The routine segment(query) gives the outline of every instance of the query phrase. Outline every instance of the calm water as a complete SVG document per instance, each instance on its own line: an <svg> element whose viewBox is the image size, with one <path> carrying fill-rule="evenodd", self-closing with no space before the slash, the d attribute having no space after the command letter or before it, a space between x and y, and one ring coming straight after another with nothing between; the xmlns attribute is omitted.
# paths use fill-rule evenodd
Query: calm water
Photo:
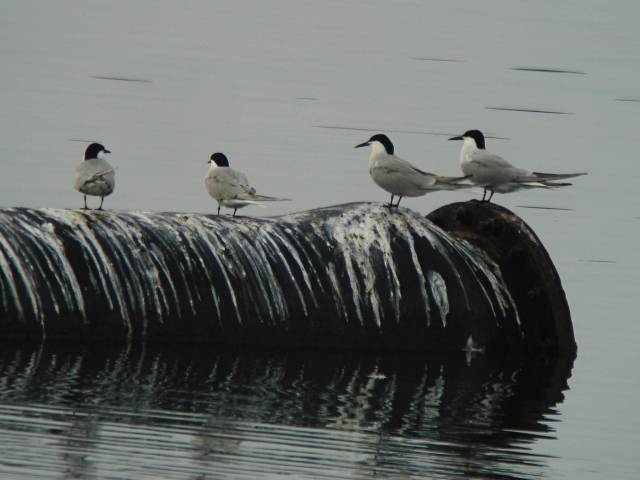
<svg viewBox="0 0 640 480"><path fill-rule="evenodd" d="M640 115L640 4L636 1L470 1L236 2L25 2L13 0L0 5L0 206L80 207L81 198L72 188L74 170L88 140L102 140L112 151L118 179L116 193L105 202L108 208L213 212L217 206L202 188L207 159L213 151L224 151L262 193L292 197L295 201L244 212L251 215L276 214L354 200L386 200L367 175L367 153L352 148L378 130L388 132L400 155L429 170L456 175L459 144L445 138L478 127L494 137L487 146L520 165L543 171L589 171L570 191L522 193L495 197L534 226L557 264L572 310L579 350L575 364L552 362L531 364L475 358L389 358L346 354L186 351L170 346L142 349L3 346L0 385L0 476L11 478L201 478L279 476L343 478L395 477L564 478L637 478L640 389L639 263L640 207L637 132ZM468 193L441 193L407 201L405 205L425 213L445 203L469 198Z"/></svg>
<svg viewBox="0 0 640 480"><path fill-rule="evenodd" d="M466 474L486 478L537 477L549 473L548 455L535 452L535 442L556 438L557 403L562 402L572 359L491 359L461 355L446 356L380 355L331 352L217 351L205 348L152 346L127 348L104 347L26 346L14 348L5 345L0 360L0 441L4 447L2 471L11 477L60 476L71 478L249 478L289 476L317 478L450 478Z"/></svg>

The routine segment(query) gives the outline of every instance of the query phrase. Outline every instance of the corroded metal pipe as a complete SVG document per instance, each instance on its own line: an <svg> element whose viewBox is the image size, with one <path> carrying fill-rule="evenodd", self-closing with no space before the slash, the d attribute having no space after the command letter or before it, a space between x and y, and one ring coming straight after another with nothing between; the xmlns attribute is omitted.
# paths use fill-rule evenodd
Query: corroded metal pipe
<svg viewBox="0 0 640 480"><path fill-rule="evenodd" d="M376 204L354 203L272 218L256 218L167 213L125 212L91 212L55 209L0 209L0 336L9 337L132 338L274 345L436 350L520 349L542 345L529 336L513 291L503 277L502 270L486 251L442 229L417 213L407 209L392 210ZM570 322L567 308L562 322ZM557 274L555 287L561 288ZM532 248L545 249L539 243Z"/></svg>

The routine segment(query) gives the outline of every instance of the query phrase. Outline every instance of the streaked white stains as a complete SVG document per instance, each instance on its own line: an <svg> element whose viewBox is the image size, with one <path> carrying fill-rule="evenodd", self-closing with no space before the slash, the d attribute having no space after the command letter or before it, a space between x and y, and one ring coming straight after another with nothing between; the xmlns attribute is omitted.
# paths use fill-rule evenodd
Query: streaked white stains
<svg viewBox="0 0 640 480"><path fill-rule="evenodd" d="M447 327L447 316L449 313L449 306L446 285L443 277L437 271L429 270L427 276L432 294L435 302L439 309L443 327Z"/></svg>
<svg viewBox="0 0 640 480"><path fill-rule="evenodd" d="M498 324L503 324L511 314L519 321L514 303L503 283L498 267L472 247L448 235L419 214L406 209L390 210L382 205L356 204L315 210L273 219L138 212L90 212L55 209L0 209L0 314L18 316L17 320L39 322L44 334L47 324L59 316L74 315L91 325L96 300L107 314L120 318L127 333L143 335L152 327L173 318L201 317L205 311L215 328L259 322L269 325L290 324L293 315L322 317L328 306L344 323L355 322L384 331L385 325L401 323L403 312L418 315L428 328L433 313L445 328L452 315L451 295L464 300L458 309L490 311ZM484 297L484 305L469 305L470 289ZM437 312L430 312L429 304L437 306Z"/></svg>

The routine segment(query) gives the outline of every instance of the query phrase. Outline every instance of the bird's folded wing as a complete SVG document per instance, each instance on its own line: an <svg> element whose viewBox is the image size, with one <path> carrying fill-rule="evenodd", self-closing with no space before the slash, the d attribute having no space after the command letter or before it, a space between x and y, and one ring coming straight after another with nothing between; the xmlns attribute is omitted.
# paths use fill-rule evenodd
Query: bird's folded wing
<svg viewBox="0 0 640 480"><path fill-rule="evenodd" d="M428 172L423 171L425 170L421 170L418 168L413 166L412 165L411 170L413 170L413 173L419 173L422 175L427 175L431 177L435 177L438 176L434 173Z"/></svg>
<svg viewBox="0 0 640 480"><path fill-rule="evenodd" d="M420 170L409 162L398 157L386 160L383 164L378 164L375 168L387 174L395 174L416 176L418 174L424 175L435 176L433 174Z"/></svg>
<svg viewBox="0 0 640 480"><path fill-rule="evenodd" d="M219 186L229 187L234 188L238 188L239 186L237 179L232 176L225 174L225 172L219 172L215 171L208 174L206 180L218 185Z"/></svg>
<svg viewBox="0 0 640 480"><path fill-rule="evenodd" d="M250 186L248 183L244 183L239 185L240 189L239 197L246 198L252 198L255 196L256 192L255 188Z"/></svg>
<svg viewBox="0 0 640 480"><path fill-rule="evenodd" d="M538 172L532 172L531 175L517 178L519 182L523 182L534 181L532 182L541 181L552 181L570 178L585 175L587 174L585 172L577 173L566 173L558 174Z"/></svg>
<svg viewBox="0 0 640 480"><path fill-rule="evenodd" d="M291 201L291 199L287 198L283 198L270 196L260 195L253 195L252 199L259 202L264 201Z"/></svg>
<svg viewBox="0 0 640 480"><path fill-rule="evenodd" d="M514 166L510 163L501 157L497 155L481 150L476 150L472 155L471 159L468 163L472 164L478 167L491 169L498 168L514 168Z"/></svg>
<svg viewBox="0 0 640 480"><path fill-rule="evenodd" d="M549 181L533 182L521 182L513 182L520 188L540 188L549 189L561 187L571 186L573 184L566 182L561 183Z"/></svg>
<svg viewBox="0 0 640 480"><path fill-rule="evenodd" d="M459 183L472 177L471 175L467 175L465 176L452 177L448 176L438 176L436 177L438 182L444 183L459 184ZM466 186L470 186L472 185L468 185Z"/></svg>
<svg viewBox="0 0 640 480"><path fill-rule="evenodd" d="M97 181L104 181L104 177L111 175L115 173L113 169L108 169L106 170L94 173L90 176L84 179L82 179L82 183L86 185L87 184L93 183Z"/></svg>
<svg viewBox="0 0 640 480"><path fill-rule="evenodd" d="M396 173L409 175L420 183L426 181L430 184L437 183L450 184L448 183L454 184L469 178L470 175L455 177L440 176L433 173L422 170L412 165L409 162L400 161L396 162L388 169L391 174Z"/></svg>
<svg viewBox="0 0 640 480"><path fill-rule="evenodd" d="M243 183L238 185L238 192L234 199L246 201L248 203L256 203L267 201L287 201L291 199L285 198L281 198L269 196L262 195L258 195L255 188L251 186L247 183ZM243 174L244 180L246 180L246 176L245 178Z"/></svg>

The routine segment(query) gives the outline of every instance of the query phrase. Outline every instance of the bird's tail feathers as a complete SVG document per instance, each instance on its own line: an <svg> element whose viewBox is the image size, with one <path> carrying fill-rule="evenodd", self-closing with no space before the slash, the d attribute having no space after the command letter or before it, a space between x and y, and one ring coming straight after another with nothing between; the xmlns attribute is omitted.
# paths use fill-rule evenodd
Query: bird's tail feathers
<svg viewBox="0 0 640 480"><path fill-rule="evenodd" d="M436 176L436 184L447 189L455 190L458 189L474 187L475 185L467 183L459 183L470 178L470 175L466 176L458 177Z"/></svg>
<svg viewBox="0 0 640 480"><path fill-rule="evenodd" d="M586 172L574 173L566 173L558 174L539 172L532 172L529 176L518 178L517 182L537 182L554 181L564 179L572 178L588 174Z"/></svg>
<svg viewBox="0 0 640 480"><path fill-rule="evenodd" d="M291 201L291 199L287 198L282 198L269 196L253 194L250 198L251 201L259 202L280 201Z"/></svg>
<svg viewBox="0 0 640 480"><path fill-rule="evenodd" d="M561 183L549 181L544 181L546 182L541 182L548 188L553 188L571 186L574 184L567 182L561 182Z"/></svg>
<svg viewBox="0 0 640 480"><path fill-rule="evenodd" d="M573 185L572 183L564 182L561 183L549 181L542 181L538 182L518 182L518 185L522 188L539 188L550 189L569 186Z"/></svg>
<svg viewBox="0 0 640 480"><path fill-rule="evenodd" d="M243 198L236 198L235 200L223 202L223 206L230 208L240 208L247 205L253 205L265 208L267 207L260 201L255 199Z"/></svg>
<svg viewBox="0 0 640 480"><path fill-rule="evenodd" d="M447 183L458 183L465 180L469 179L472 175L468 175L464 176L453 177L443 176L439 176L437 177L438 181L441 181Z"/></svg>

